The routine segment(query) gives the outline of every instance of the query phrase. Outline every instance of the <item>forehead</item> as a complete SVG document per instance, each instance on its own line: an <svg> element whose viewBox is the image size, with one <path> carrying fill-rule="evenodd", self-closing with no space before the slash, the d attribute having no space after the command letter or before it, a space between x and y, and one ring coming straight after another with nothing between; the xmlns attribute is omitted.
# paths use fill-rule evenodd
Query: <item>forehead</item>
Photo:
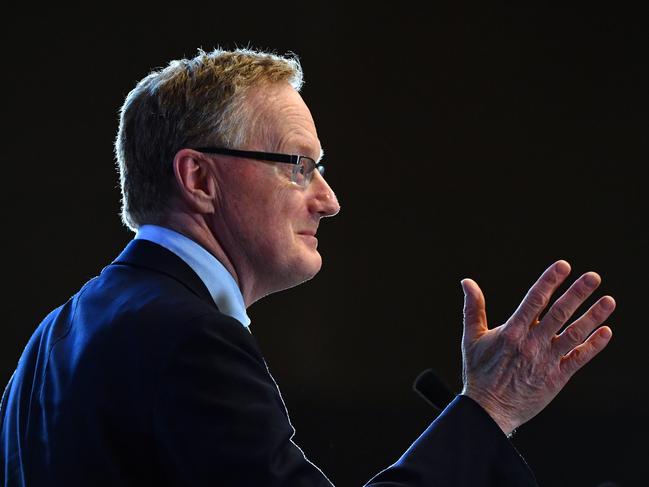
<svg viewBox="0 0 649 487"><path fill-rule="evenodd" d="M251 132L252 136L249 142L255 149L275 152L298 153L319 159L321 152L321 148L312 116L308 108L299 93L287 83L280 83L257 88L247 96L247 101L250 112Z"/></svg>

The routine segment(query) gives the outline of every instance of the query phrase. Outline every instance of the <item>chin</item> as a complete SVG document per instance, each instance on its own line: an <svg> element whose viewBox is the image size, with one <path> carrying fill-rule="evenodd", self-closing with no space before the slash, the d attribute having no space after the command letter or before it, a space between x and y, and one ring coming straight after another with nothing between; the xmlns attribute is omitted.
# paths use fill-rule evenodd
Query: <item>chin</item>
<svg viewBox="0 0 649 487"><path fill-rule="evenodd" d="M314 251L309 251L309 255L305 256L302 263L301 269L303 272L304 277L303 282L312 278L319 272L322 266L322 259L320 255L317 251L313 250Z"/></svg>
<svg viewBox="0 0 649 487"><path fill-rule="evenodd" d="M313 250L307 253L292 266L292 272L288 273L290 276L287 288L296 286L313 278L320 270L322 266L322 259L320 255L317 251Z"/></svg>

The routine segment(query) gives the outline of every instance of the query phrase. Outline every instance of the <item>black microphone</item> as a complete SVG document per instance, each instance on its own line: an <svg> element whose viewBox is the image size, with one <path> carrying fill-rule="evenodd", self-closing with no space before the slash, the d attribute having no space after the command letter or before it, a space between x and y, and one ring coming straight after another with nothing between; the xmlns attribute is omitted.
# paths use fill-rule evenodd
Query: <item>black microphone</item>
<svg viewBox="0 0 649 487"><path fill-rule="evenodd" d="M456 397L442 380L438 377L432 369L426 369L418 375L413 384L413 390L417 393L432 406L440 410L445 409L448 404Z"/></svg>

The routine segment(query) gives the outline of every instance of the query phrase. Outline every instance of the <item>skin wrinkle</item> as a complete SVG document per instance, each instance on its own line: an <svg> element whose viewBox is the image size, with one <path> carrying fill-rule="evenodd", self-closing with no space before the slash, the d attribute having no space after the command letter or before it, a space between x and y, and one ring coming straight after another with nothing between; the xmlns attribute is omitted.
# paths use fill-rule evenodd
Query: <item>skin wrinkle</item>
<svg viewBox="0 0 649 487"><path fill-rule="evenodd" d="M265 295L294 286L311 278L319 271L322 263L320 255L313 246L313 241L299 235L303 232L315 233L321 218L335 215L339 209L336 196L317 170L309 186L304 188L290 181L291 167L285 164L274 164L243 158L193 153L198 162L213 168L213 179L216 186L213 211L201 216L204 220L201 242L218 257L227 257L225 265L235 276L248 306ZM310 157L318 158L321 148L310 112L297 92L287 82L264 86L249 91L246 101L252 124L257 129L244 149L289 153L307 152Z"/></svg>
<svg viewBox="0 0 649 487"><path fill-rule="evenodd" d="M523 409L525 403L523 391L529 394L530 389L537 393L541 393L550 383L556 387L556 382L551 374L544 365L542 361L537 361L540 354L538 347L520 343L518 348L499 347L488 352L473 363L474 368L479 366L483 373L495 374L501 378L499 382L492 385L488 391L480 389L483 400L492 405L493 410L498 410L507 415L514 413ZM523 360L516 360L521 356ZM509 402L502 400L508 398ZM554 375L558 374L558 369Z"/></svg>
<svg viewBox="0 0 649 487"><path fill-rule="evenodd" d="M539 319L558 287L569 275L570 265L561 260L548 267L526 294L524 299L505 324L489 329L484 295L475 281L467 278L460 281L465 295L464 308L464 327L462 336L463 386L462 393L477 401L492 417L506 435L510 436L516 428L530 420L551 402L575 373L606 346L612 335L610 328L601 325L615 309L615 300L610 296L604 296L587 311L567 325L566 331L557 338L556 333L570 320L578 309L599 285L600 279L596 273L588 272L573 282L570 288L552 305L567 312L557 323L557 312L549 312ZM576 343L569 341L574 332L579 332Z"/></svg>
<svg viewBox="0 0 649 487"><path fill-rule="evenodd" d="M317 135L313 141L313 134L317 132L312 118L305 119L303 114L293 106L282 107L278 112L284 119L287 129L284 133L277 137L273 130L275 128L269 119L269 111L262 109L267 103L277 103L277 96L273 91L269 97L268 91L269 87L267 85L251 90L246 96L247 104L246 109L248 113L247 122L258 136L246 141L245 149L262 151L266 147L270 147L268 151L273 152L306 155L318 162L322 159L324 153ZM274 165L278 170L289 167L284 165ZM305 125L310 128L305 130Z"/></svg>

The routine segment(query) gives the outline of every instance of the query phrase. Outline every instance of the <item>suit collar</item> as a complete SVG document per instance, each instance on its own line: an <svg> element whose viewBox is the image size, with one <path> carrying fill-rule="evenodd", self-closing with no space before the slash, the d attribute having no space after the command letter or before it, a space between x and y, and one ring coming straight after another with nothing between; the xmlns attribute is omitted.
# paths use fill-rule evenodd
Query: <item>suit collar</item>
<svg viewBox="0 0 649 487"><path fill-rule="evenodd" d="M168 275L180 282L196 295L210 304L215 307L216 306L206 286L195 272L180 258L172 252L157 244L144 239L137 239L131 241L111 265L130 265L144 268Z"/></svg>
<svg viewBox="0 0 649 487"><path fill-rule="evenodd" d="M217 306L221 312L234 318L246 327L250 324L250 319L247 314L244 299L238 284L234 277L221 261L196 241L179 232L166 227L146 223L138 228L135 239L143 239L157 244L172 252L186 263L198 276L205 285Z"/></svg>

